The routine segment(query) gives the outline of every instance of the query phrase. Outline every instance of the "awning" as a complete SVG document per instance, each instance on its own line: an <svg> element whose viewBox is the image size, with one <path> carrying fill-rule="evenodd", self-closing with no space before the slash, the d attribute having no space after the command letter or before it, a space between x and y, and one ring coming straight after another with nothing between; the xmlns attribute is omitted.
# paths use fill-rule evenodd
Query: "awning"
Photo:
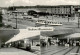
<svg viewBox="0 0 80 55"><path fill-rule="evenodd" d="M7 41L5 44L16 41L21 40L27 38L34 38L38 35L40 35L40 31L29 31L26 29L20 29L20 33L16 35L14 35L14 37Z"/></svg>
<svg viewBox="0 0 80 55"><path fill-rule="evenodd" d="M53 37L51 36L60 35L69 34L74 33L72 29L61 29L59 30L49 31L41 32L41 35L46 36L44 35L48 36Z"/></svg>
<svg viewBox="0 0 80 55"><path fill-rule="evenodd" d="M76 33L72 34L67 36L69 38L80 38L80 33Z"/></svg>

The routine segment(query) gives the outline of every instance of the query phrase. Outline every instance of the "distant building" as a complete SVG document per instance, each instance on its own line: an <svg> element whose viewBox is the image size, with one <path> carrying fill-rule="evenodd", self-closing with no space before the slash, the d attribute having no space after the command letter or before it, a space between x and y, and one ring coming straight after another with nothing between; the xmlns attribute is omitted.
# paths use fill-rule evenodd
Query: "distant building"
<svg viewBox="0 0 80 55"><path fill-rule="evenodd" d="M80 5L62 5L50 6L43 6L45 5L41 6L40 5L36 6L32 6L20 7L16 7L16 10L22 12L28 12L29 10L33 10L37 12L43 12L50 13L54 15L65 16L71 17L75 15L76 12L75 8L76 9L80 8Z"/></svg>

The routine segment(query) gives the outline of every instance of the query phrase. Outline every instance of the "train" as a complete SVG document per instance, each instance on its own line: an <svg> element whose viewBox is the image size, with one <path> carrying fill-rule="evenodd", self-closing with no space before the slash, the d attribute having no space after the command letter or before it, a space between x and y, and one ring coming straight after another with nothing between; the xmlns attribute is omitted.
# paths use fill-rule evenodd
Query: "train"
<svg viewBox="0 0 80 55"><path fill-rule="evenodd" d="M40 43L38 38L40 37L38 35L36 40L35 38L37 37L35 36L36 37L31 37L31 39L29 38L30 39L27 38L14 41L8 42L10 43L5 43L4 47L5 46L10 48L11 47L15 47L16 48L25 50L30 51L35 48L39 48L40 47ZM34 48L33 49L33 47L34 47Z"/></svg>
<svg viewBox="0 0 80 55"><path fill-rule="evenodd" d="M35 24L41 24L45 25L46 23L46 25L57 26L61 26L62 24L62 22L57 22L51 21L39 20L35 22L37 23Z"/></svg>
<svg viewBox="0 0 80 55"><path fill-rule="evenodd" d="M26 39L26 41L22 40L20 40L12 42L5 44L6 47L13 47L26 50L29 51L31 50L31 44L29 39Z"/></svg>

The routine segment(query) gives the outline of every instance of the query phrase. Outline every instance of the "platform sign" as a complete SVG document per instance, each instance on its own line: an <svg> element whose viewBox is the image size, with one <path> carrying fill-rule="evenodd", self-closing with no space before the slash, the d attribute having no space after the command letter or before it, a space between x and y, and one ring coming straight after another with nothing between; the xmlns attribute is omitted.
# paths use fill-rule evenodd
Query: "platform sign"
<svg viewBox="0 0 80 55"><path fill-rule="evenodd" d="M27 30L30 31L54 31L55 28L51 27L27 27Z"/></svg>

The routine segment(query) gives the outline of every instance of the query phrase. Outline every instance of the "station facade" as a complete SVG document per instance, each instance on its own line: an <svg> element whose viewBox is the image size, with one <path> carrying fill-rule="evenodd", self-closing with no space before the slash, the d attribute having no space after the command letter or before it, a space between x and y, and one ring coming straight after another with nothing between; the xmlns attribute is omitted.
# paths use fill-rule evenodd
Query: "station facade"
<svg viewBox="0 0 80 55"><path fill-rule="evenodd" d="M29 12L27 11L32 10L33 10L37 12L43 12L50 13L54 15L65 16L71 17L74 16L77 11L78 8L79 10L80 6L78 5L62 5L50 6L43 6L45 5L41 6L39 5L37 6L31 6L21 7L17 7L16 10L23 11Z"/></svg>

